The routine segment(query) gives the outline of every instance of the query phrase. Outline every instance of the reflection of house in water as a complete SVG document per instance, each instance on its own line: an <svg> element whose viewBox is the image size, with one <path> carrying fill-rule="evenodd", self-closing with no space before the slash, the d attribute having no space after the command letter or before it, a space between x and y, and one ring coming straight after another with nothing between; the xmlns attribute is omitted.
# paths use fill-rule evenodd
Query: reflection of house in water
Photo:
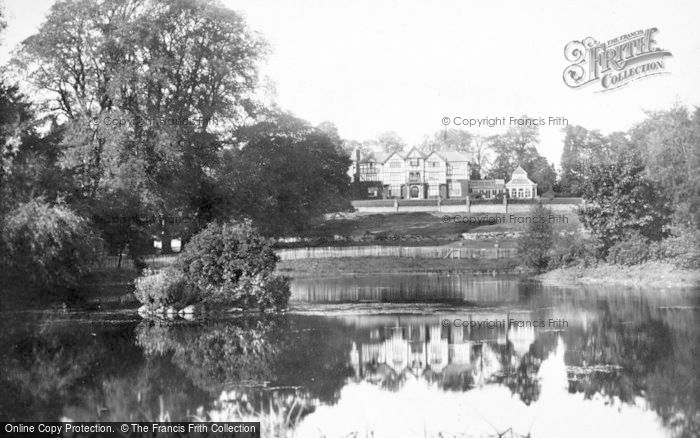
<svg viewBox="0 0 700 438"><path fill-rule="evenodd" d="M528 352L530 345L534 340L534 330L525 328L513 328L508 331L504 328L495 336L491 333L488 340L483 336L489 333L470 332L468 328L442 327L438 325L420 325L387 327L383 335L380 330L372 330L369 342L353 342L350 354L351 364L354 369L356 378L385 386L394 387L400 382L409 378L421 378L433 381L439 380L449 385L469 386L475 382L485 382L501 370L499 346L510 341L514 347L505 349L510 357L508 362L517 361Z"/></svg>

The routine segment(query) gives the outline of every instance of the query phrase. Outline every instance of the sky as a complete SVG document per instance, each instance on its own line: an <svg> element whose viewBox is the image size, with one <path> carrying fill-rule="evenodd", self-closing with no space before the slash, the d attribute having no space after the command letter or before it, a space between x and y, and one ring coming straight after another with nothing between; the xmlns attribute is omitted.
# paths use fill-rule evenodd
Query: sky
<svg viewBox="0 0 700 438"><path fill-rule="evenodd" d="M344 138L363 141L386 131L396 131L410 146L419 144L425 135L444 129L441 119L503 117L562 117L575 124L606 133L627 129L644 118L644 110L668 109L672 104L700 105L700 29L696 22L700 14L700 1L556 1L500 1L444 0L437 2L414 0L223 0L224 4L245 16L250 27L269 41L272 51L260 68L266 83L273 83L277 104L314 124L331 120ZM658 46L673 53L664 60L668 74L652 76L611 92L597 93L595 87L567 88L562 79L563 70L570 64L564 57L564 46L571 41L591 37L603 41L650 26L658 28L655 38ZM37 30L53 0L4 0L9 22L0 52L0 62L5 63L13 46ZM562 126L541 127L540 153L558 165L562 153ZM504 132L504 127L470 129L474 134L489 135Z"/></svg>

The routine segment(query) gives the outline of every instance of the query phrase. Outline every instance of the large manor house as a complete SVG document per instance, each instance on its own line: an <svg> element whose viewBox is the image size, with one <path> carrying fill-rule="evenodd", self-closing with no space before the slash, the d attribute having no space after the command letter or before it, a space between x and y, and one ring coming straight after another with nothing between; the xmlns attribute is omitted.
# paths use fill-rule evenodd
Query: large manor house
<svg viewBox="0 0 700 438"><path fill-rule="evenodd" d="M537 184L529 179L526 172L520 167L515 170L507 184L503 179L480 180L470 179L473 158L471 154L458 151L432 151L426 155L414 147L407 154L396 152L386 155L371 153L363 157L357 149L351 170L354 182L362 183L367 189L366 198L437 199L461 198L478 195L489 200L501 195L517 199L529 199L537 197Z"/></svg>

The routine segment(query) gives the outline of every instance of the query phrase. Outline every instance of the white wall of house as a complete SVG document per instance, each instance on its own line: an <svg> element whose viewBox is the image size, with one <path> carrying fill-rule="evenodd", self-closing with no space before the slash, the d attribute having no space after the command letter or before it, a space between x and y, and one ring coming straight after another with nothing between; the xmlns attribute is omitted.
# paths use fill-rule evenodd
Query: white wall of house
<svg viewBox="0 0 700 438"><path fill-rule="evenodd" d="M426 159L425 164L425 175L426 181L429 185L428 190L428 197L436 197L440 195L440 186L447 184L447 163L445 159L433 151Z"/></svg>
<svg viewBox="0 0 700 438"><path fill-rule="evenodd" d="M395 197L401 196L401 187L406 181L405 159L399 155L395 153L388 158L382 165L382 183L389 186L390 196Z"/></svg>
<svg viewBox="0 0 700 438"><path fill-rule="evenodd" d="M469 181L470 167L468 160L458 153L452 153L451 160L437 152L432 152L426 156L414 148L404 155L397 153L392 154L382 162L372 158L365 161L360 161L360 181L380 181L387 189L386 195L392 197L402 197L414 199L435 198L444 193L441 189L446 190L449 197L461 197L466 196L468 191L466 183ZM373 169L376 169L376 177Z"/></svg>

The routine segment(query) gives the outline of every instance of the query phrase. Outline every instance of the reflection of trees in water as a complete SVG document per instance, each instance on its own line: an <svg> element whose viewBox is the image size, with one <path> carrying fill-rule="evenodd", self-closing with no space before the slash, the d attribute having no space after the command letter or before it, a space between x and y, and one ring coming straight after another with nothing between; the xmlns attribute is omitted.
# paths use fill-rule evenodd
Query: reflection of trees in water
<svg viewBox="0 0 700 438"><path fill-rule="evenodd" d="M182 376L171 364L162 361L145 363L140 351L124 333L131 330L132 324L102 324L85 321L61 321L49 316L39 324L25 325L4 338L1 347L4 353L0 358L0 383L3 387L0 408L4 418L19 421L56 421L64 417L77 421L147 421L160 419L165 411L179 418L187 418L187 407L201 399L197 390L183 381ZM17 323L5 320L4 325Z"/></svg>
<svg viewBox="0 0 700 438"><path fill-rule="evenodd" d="M265 384L273 379L272 361L280 351L280 346L275 342L271 342L275 321L245 319L235 323L217 323L206 326L143 321L136 329L136 342L149 357L167 355L171 356L173 363L185 372L197 386L216 395L229 386L239 384Z"/></svg>
<svg viewBox="0 0 700 438"><path fill-rule="evenodd" d="M336 401L344 381L352 372L347 355L349 344L342 327L327 323L315 325L319 320L291 321L286 317L267 316L263 318L254 317L208 323L204 324L143 322L138 326L136 335L137 343L149 357L167 356L201 388L215 395L229 389L244 386L275 386L281 382L286 386L303 386L324 402Z"/></svg>
<svg viewBox="0 0 700 438"><path fill-rule="evenodd" d="M0 360L2 372L0 379L2 383L3 395L0 399L0 410L5 413L4 418L16 420L45 420L49 418L57 419L61 414L61 406L57 406L56 400L68 401L79 396L80 383L90 379L90 369L97 366L97 357L105 352L105 347L94 343L85 334L73 336L53 330L46 329L41 332L37 331L21 334L17 333L9 339L3 336L2 354Z"/></svg>
<svg viewBox="0 0 700 438"><path fill-rule="evenodd" d="M218 419L266 418L272 426L284 428L294 426L299 419L311 412L319 401L333 403L339 396L340 390L352 370L347 363L347 353L340 328L323 326L313 328L306 325L301 330L285 317L268 316L263 318L245 318L201 324L142 322L137 329L137 343L149 357L169 358L200 388L217 397L210 407L200 414L201 418ZM285 387L275 386L282 381Z"/></svg>
<svg viewBox="0 0 700 438"><path fill-rule="evenodd" d="M538 400L540 393L540 386L538 380L538 374L541 363L557 348L557 336L552 332L539 333L526 353L519 357L514 353L511 342L501 347L500 352L502 371L493 381L505 385L527 405Z"/></svg>
<svg viewBox="0 0 700 438"><path fill-rule="evenodd" d="M534 331L532 337L500 334L479 333L434 327L435 317L413 318L402 317L400 327L387 316L357 324L327 317L290 315L281 317L247 318L224 322L172 324L138 323L110 323L72 319L70 315L30 322L25 315L1 321L5 334L0 341L0 383L3 389L0 410L5 418L19 421L59 419L63 416L76 420L128 421L180 420L232 413L241 416L263 416L281 427L291 427L319 404L334 404L348 378L353 376L398 390L407 379L427 379L445 390L463 391L484 383L504 383L527 404L539 398L538 370L542 361L553 350L558 334L565 339L570 392L607 395L631 403L641 396L679 436L700 436L700 384L695 365L700 349L696 310L650 310L644 300L616 300L581 303L578 311L585 314L586 320L577 320L561 333ZM387 368L394 360L372 362L372 356L362 353L363 345L398 345L398 340L407 343L399 366ZM362 367L353 368L353 342L362 362ZM433 357L417 358L430 350Z"/></svg>
<svg viewBox="0 0 700 438"><path fill-rule="evenodd" d="M638 396L647 399L654 410L658 412L666 425L674 429L679 436L697 436L700 432L700 383L697 372L696 361L700 354L697 325L692 324L680 332L671 328L665 320L649 318L624 320L605 308L598 320L584 328L575 326L563 334L569 350L566 357L567 365L576 367L576 372L569 374L571 392L584 392L587 398L599 393L611 398L615 397L632 404Z"/></svg>

